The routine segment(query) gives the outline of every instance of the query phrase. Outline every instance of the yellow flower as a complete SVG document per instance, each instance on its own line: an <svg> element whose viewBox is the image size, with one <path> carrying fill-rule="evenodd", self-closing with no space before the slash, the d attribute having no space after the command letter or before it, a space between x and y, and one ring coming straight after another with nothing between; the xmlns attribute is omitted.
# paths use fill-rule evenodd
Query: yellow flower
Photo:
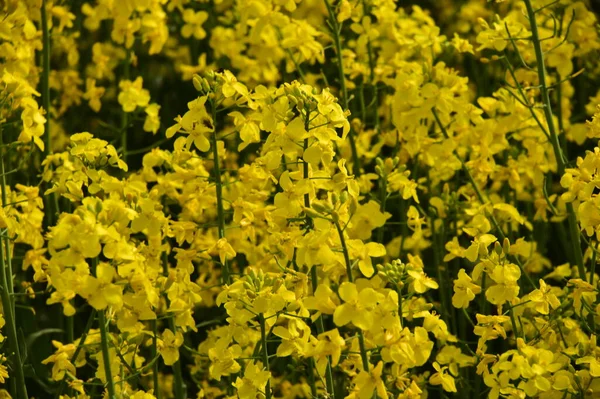
<svg viewBox="0 0 600 399"><path fill-rule="evenodd" d="M218 255L220 262L224 265L227 259L231 259L235 257L237 253L236 252L226 238L220 238L215 244L208 252L212 255Z"/></svg>
<svg viewBox="0 0 600 399"><path fill-rule="evenodd" d="M92 276L86 276L81 287L78 291L78 294L85 298L91 306L98 310L102 310L109 306L111 306L118 310L123 306L123 286L119 285L113 284L113 279L117 277L115 268L106 263L102 262L96 266L96 277Z"/></svg>
<svg viewBox="0 0 600 399"><path fill-rule="evenodd" d="M429 382L433 385L441 385L445 392L457 392L454 378L450 374L444 373L449 367L440 367L440 364L437 362L433 362L433 366L436 371L429 379Z"/></svg>
<svg viewBox="0 0 600 399"><path fill-rule="evenodd" d="M511 263L507 263L503 265L495 265L491 273L488 273L489 277L496 283L487 289L485 295L489 302L496 305L501 305L516 298L520 290L518 284L518 280L521 275L521 271L517 265Z"/></svg>
<svg viewBox="0 0 600 399"><path fill-rule="evenodd" d="M157 339L157 344L165 364L169 366L175 364L179 359L179 347L183 345L183 334L179 330L175 333L169 329L166 329L163 333L161 339Z"/></svg>
<svg viewBox="0 0 600 399"><path fill-rule="evenodd" d="M202 24L208 19L208 13L204 11L193 12L195 11L192 8L183 10L183 19L185 23L181 29L181 34L184 38L188 38L192 36L196 39L200 40L206 37L206 31L202 28Z"/></svg>
<svg viewBox="0 0 600 399"><path fill-rule="evenodd" d="M143 127L144 131L148 132L152 132L153 134L157 133L160 127L160 123L159 112L161 107L157 103L152 103L146 107L145 111L146 115L145 121Z"/></svg>
<svg viewBox="0 0 600 399"><path fill-rule="evenodd" d="M169 138L179 131L188 134L186 141L186 148L189 150L193 144L200 151L205 152L210 149L210 142L206 136L214 131L214 127L212 119L206 111L205 104L208 97L204 96L188 103L188 107L189 111L182 117L176 119L177 123L166 130L166 137Z"/></svg>
<svg viewBox="0 0 600 399"><path fill-rule="evenodd" d="M88 78L86 81L86 91L83 95L84 99L88 100L90 108L96 112L99 112L101 108L101 103L100 98L104 95L105 91L105 87L97 87L95 79Z"/></svg>
<svg viewBox="0 0 600 399"><path fill-rule="evenodd" d="M344 338L340 336L338 328L319 334L316 341L311 341L312 347L308 349L306 356L309 357L315 357L317 361L317 369L320 375L324 375L326 367L329 362L328 356L331 356L331 367L334 367L338 365L342 351L346 345Z"/></svg>
<svg viewBox="0 0 600 399"><path fill-rule="evenodd" d="M267 383L271 375L271 372L265 370L261 362L254 362L248 364L245 369L243 378L237 377L235 383L232 384L237 388L238 399L255 399L260 392L264 392Z"/></svg>
<svg viewBox="0 0 600 399"><path fill-rule="evenodd" d="M364 244L362 240L358 239L354 240L347 240L346 242L351 259L357 259L359 268L361 272L365 277L369 278L373 276L375 270L372 263L371 257L382 257L386 255L386 248L380 243L371 242Z"/></svg>
<svg viewBox="0 0 600 399"><path fill-rule="evenodd" d="M317 310L321 313L328 314L333 314L339 305L339 301L337 297L333 291L328 285L324 284L319 284L316 290L312 296L306 297L304 300L304 305L307 309L312 310Z"/></svg>
<svg viewBox="0 0 600 399"><path fill-rule="evenodd" d="M528 300L534 303L535 310L542 314L548 315L551 306L553 310L560 306L560 302L557 297L552 291L553 286L548 286L543 279L539 279L539 288L533 291L526 296L523 300Z"/></svg>
<svg viewBox="0 0 600 399"><path fill-rule="evenodd" d="M458 274L458 278L454 280L454 294L452 298L452 303L454 307L459 308L468 308L470 303L475 297L475 295L481 293L481 287L473 283L471 278L466 274L465 270L461 268Z"/></svg>
<svg viewBox="0 0 600 399"><path fill-rule="evenodd" d="M220 338L213 347L208 350L208 355L211 362L209 369L210 377L219 381L223 375L225 376L239 372L241 368L238 362L235 360L241 356L242 350L240 346L236 344L228 347L229 341L224 338Z"/></svg>
<svg viewBox="0 0 600 399"><path fill-rule="evenodd" d="M355 283L345 282L340 285L338 292L344 303L336 308L334 315L334 323L339 327L343 326L351 322L356 326L364 330L369 330L373 324L374 319L372 310L376 305L378 301L378 296L375 290L368 287L363 289L359 292Z"/></svg>
<svg viewBox="0 0 600 399"><path fill-rule="evenodd" d="M287 328L282 326L275 326L272 333L282 339L282 343L278 346L276 354L280 357L284 357L292 355L298 355L303 356L306 351L306 346L311 335L309 325L298 319L289 319Z"/></svg>
<svg viewBox="0 0 600 399"><path fill-rule="evenodd" d="M122 80L119 84L120 92L118 96L118 101L121 105L124 112L133 112L138 107L145 107L149 105L150 97L148 90L142 88L143 80L141 76L136 78L132 83L130 80Z"/></svg>
<svg viewBox="0 0 600 399"><path fill-rule="evenodd" d="M362 370L357 376L355 380L355 385L354 389L358 391L358 397L361 399L368 399L372 397L375 390L379 398L383 399L387 399L388 397L387 391L384 383L382 379L383 366L383 362L379 361L376 367L371 369L369 372Z"/></svg>

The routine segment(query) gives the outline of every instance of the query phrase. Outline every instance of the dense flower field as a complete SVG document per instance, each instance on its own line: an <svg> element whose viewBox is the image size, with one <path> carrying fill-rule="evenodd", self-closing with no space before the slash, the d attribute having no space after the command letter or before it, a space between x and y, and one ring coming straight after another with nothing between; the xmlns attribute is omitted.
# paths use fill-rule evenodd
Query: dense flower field
<svg viewBox="0 0 600 399"><path fill-rule="evenodd" d="M30 399L347 398L600 398L599 296L600 204L600 45L597 0L457 0L423 1L365 0L97 0L85 2L53 0L0 0L0 393L0 398Z"/></svg>

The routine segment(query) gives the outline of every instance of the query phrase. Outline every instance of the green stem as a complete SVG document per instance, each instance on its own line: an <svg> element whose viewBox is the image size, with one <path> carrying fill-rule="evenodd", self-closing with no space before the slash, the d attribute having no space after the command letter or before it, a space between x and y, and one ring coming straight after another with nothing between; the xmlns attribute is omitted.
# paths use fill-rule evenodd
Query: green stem
<svg viewBox="0 0 600 399"><path fill-rule="evenodd" d="M454 325L454 321L453 318L449 317L450 310L447 297L452 290L453 289L447 290L446 283L442 276L441 263L441 259L438 242L439 242L438 235L439 235L436 231L434 218L430 217L432 239L433 251L433 260L436 271L439 284L439 292L442 311L441 313L442 319L449 327ZM451 330L455 332L453 327Z"/></svg>
<svg viewBox="0 0 600 399"><path fill-rule="evenodd" d="M210 101L213 122L212 148L216 191L217 207L218 229L218 239L224 238L225 234L225 224L223 202L223 195L222 190L223 190L218 150L216 114L216 105L211 98ZM224 284L230 284L231 280L228 262L229 261L225 260L222 271Z"/></svg>
<svg viewBox="0 0 600 399"><path fill-rule="evenodd" d="M182 374L181 365L181 359L180 359L172 365L173 374L174 378L173 384L175 393L175 399L185 399L187 396L187 390L184 383ZM168 277L169 272L168 261L168 255L166 251L162 253L163 275ZM170 314L168 318L169 328L173 331L174 335L177 331L177 328L174 315ZM167 302L167 308L169 304L168 298L165 298Z"/></svg>
<svg viewBox="0 0 600 399"><path fill-rule="evenodd" d="M174 378L174 383L175 399L186 399L187 395L183 379L181 365L181 358L171 366L172 367ZM177 333L177 328L174 316L170 316L168 320L169 320L169 326L173 333Z"/></svg>
<svg viewBox="0 0 600 399"><path fill-rule="evenodd" d="M335 399L335 391L333 382L333 378L331 364L331 360L328 356L328 361L326 369L326 376L325 374L327 391L332 399ZM311 269L311 280L313 295L316 291L318 284L316 266L313 265ZM322 314L316 321L316 326L318 334L325 333L324 324ZM311 364L314 365L314 359L311 358L312 362Z"/></svg>
<svg viewBox="0 0 600 399"><path fill-rule="evenodd" d="M536 55L538 76L542 100L544 104L543 109L554 153L557 163L558 174L561 178L564 174L566 162L561 147L559 138L554 123L549 92L546 80L546 73L544 61L544 56L541 44L534 10L530 0L524 0L530 24L532 41ZM569 202L567 208L569 231L575 255L576 264L581 278L586 280L585 269L583 259L583 254L581 248L580 233L573 204Z"/></svg>
<svg viewBox="0 0 600 399"><path fill-rule="evenodd" d="M123 110L121 114L121 125L120 129L121 135L121 148L122 158L125 163L127 163L128 153L128 142L127 137L129 120L128 113ZM130 67L131 50L127 49L126 54L126 58L124 62L123 69L123 75L122 79L126 80L130 80Z"/></svg>
<svg viewBox="0 0 600 399"><path fill-rule="evenodd" d="M160 389L159 389L158 366L157 360L153 365L153 393L156 399L161 399ZM151 322L153 334L152 347L152 357L154 358L158 355L157 342L157 334L158 336L157 321L153 319Z"/></svg>
<svg viewBox="0 0 600 399"><path fill-rule="evenodd" d="M329 16L329 22L331 26L334 44L338 65L338 70L340 83L342 104L345 110L347 110L349 105L348 94L345 79L344 65L343 61L342 48L340 38L340 33L341 29L329 0L325 0L325 4L327 8ZM355 136L355 131L351 128L348 136L351 148L353 165L353 174L356 176L360 175L360 162L358 154L354 134Z"/></svg>
<svg viewBox="0 0 600 399"><path fill-rule="evenodd" d="M50 107L50 87L49 83L50 65L50 39L46 4L46 0L43 0L41 10L42 36L43 47L42 52L42 72L41 76L42 106L46 113L46 120L44 130L44 159L51 153ZM57 206L58 200L55 193L45 197L46 218L48 226L54 225L54 217L58 210Z"/></svg>
<svg viewBox="0 0 600 399"><path fill-rule="evenodd" d="M101 344L105 375L106 377L108 393L108 399L116 399L116 395L110 361L109 349L108 336L107 325L104 311L100 311L98 315L99 315L99 325L101 337Z"/></svg>
<svg viewBox="0 0 600 399"><path fill-rule="evenodd" d="M267 344L267 340L266 325L265 321L264 314L260 313L259 316L259 320L261 332L261 341L263 360L263 366L265 367L266 371L270 371L269 364L269 358ZM271 382L269 377L266 384L265 391L265 395L266 399L271 399L272 395L271 390Z"/></svg>
<svg viewBox="0 0 600 399"><path fill-rule="evenodd" d="M50 121L50 91L49 84L50 62L50 39L47 15L47 4L46 0L42 0L41 16L43 49L42 52L42 64L43 72L41 77L42 93L42 106L46 112L45 133L45 140L44 157L47 157L51 152Z"/></svg>
<svg viewBox="0 0 600 399"><path fill-rule="evenodd" d="M385 176L380 176L379 181L380 210L384 215L386 210L387 190L386 180ZM377 235L377 242L383 244L384 244L384 240L385 224L378 228Z"/></svg>
<svg viewBox="0 0 600 399"><path fill-rule="evenodd" d="M330 356L328 357L328 361L326 369L326 386L327 392L332 399L335 399L331 362ZM311 283L314 296L314 294L318 286L318 279L316 267L314 264L311 268ZM316 321L317 330L318 334L322 334L325 330L322 316L320 316ZM305 180L309 178L309 163L303 160L303 176ZM310 117L310 112L307 107L305 119L305 130L309 131ZM311 205L309 193L304 194L304 206L309 209ZM312 219L306 214L306 225L312 228ZM309 144L308 138L304 140L304 151L308 150ZM314 366L310 372L310 377L314 379L313 372L316 368ZM314 359L311 358L310 365L315 366Z"/></svg>
<svg viewBox="0 0 600 399"><path fill-rule="evenodd" d="M318 393L317 389L314 375L313 370L317 369L316 368L316 365L314 359L315 358L309 358L309 367L308 378L311 391L311 394L313 398L317 398L318 397Z"/></svg>
<svg viewBox="0 0 600 399"><path fill-rule="evenodd" d="M352 266L347 246L345 241L344 232L340 226L339 221L335 220L335 224L340 240L341 245L346 266L347 275L349 282L353 283L354 281L352 270ZM362 362L364 371L369 372L369 363L367 355L363 332L359 327L358 330L358 334L359 344Z"/></svg>
<svg viewBox="0 0 600 399"><path fill-rule="evenodd" d="M4 255L3 245L0 245L0 261L2 268L0 276L2 286L1 289L2 302L6 324L6 328L8 331L8 341L10 353L12 354L12 370L14 370L16 387L17 391L15 397L24 398L28 398L19 345L17 335L15 315L12 301L10 295L9 286L12 286L12 281L7 279L7 273ZM6 234L6 230L2 234Z"/></svg>
<svg viewBox="0 0 600 399"><path fill-rule="evenodd" d="M4 229L0 243L0 263L1 269L0 273L2 297L2 302L8 331L9 345L10 352L12 353L12 364L15 374L16 391L18 397L28 398L22 360L18 340L14 299L14 291L12 265L9 240L7 236L8 231ZM2 203L7 204L6 192L7 188L5 177L4 162L4 154L2 149L3 143L3 133L0 127L0 168L1 180L0 178Z"/></svg>

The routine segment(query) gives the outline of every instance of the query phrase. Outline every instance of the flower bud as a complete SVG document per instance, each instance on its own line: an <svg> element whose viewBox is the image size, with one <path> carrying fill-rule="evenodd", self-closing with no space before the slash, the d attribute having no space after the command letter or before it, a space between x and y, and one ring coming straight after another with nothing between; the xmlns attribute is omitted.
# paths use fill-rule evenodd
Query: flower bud
<svg viewBox="0 0 600 399"><path fill-rule="evenodd" d="M348 199L349 197L349 195L347 191L343 191L340 195L340 199L339 197L340 203L344 204Z"/></svg>
<svg viewBox="0 0 600 399"><path fill-rule="evenodd" d="M203 92L202 83L200 76L196 74L194 74L192 81L195 89L199 92Z"/></svg>
<svg viewBox="0 0 600 399"><path fill-rule="evenodd" d="M497 240L494 244L494 250L498 256L502 255L503 249L499 242Z"/></svg>
<svg viewBox="0 0 600 399"><path fill-rule="evenodd" d="M331 216L334 222L337 223L339 222L339 214L335 211L334 210L331 214Z"/></svg>
<svg viewBox="0 0 600 399"><path fill-rule="evenodd" d="M508 255L510 251L510 243L509 239L505 237L503 243L503 251L505 255Z"/></svg>

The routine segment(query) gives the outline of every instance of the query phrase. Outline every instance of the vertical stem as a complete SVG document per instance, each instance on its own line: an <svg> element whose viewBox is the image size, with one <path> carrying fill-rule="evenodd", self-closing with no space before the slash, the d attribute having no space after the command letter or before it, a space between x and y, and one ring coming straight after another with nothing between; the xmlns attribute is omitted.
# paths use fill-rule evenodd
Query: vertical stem
<svg viewBox="0 0 600 399"><path fill-rule="evenodd" d="M7 235L7 229L0 239L0 246L5 246L6 260L2 258L3 266L3 271L7 280L8 285L3 285L3 289L7 290L10 296L10 308L13 315L15 315L13 278L12 263L12 259L10 251L10 243ZM1 176L0 180L1 188L1 198L3 206L8 203L6 192L7 190L6 177L4 163L4 153L2 149L4 143L3 140L3 133L0 127L0 172Z"/></svg>
<svg viewBox="0 0 600 399"><path fill-rule="evenodd" d="M47 11L47 5L46 0L42 0L41 16L43 49L42 50L42 65L41 84L42 106L46 113L46 120L44 128L45 137L44 144L44 159L51 153L50 107L50 89L49 85L50 63L50 42ZM58 210L56 192L45 197L46 218L48 226L54 225L54 217Z"/></svg>
<svg viewBox="0 0 600 399"><path fill-rule="evenodd" d="M534 10L530 0L524 0L528 16L530 22L531 36L536 56L538 77L542 97L544 114L548 128L550 138L557 164L558 173L561 178L564 173L566 164L554 123L549 92L546 80L546 73L544 61L544 55L542 49ZM583 256L581 248L580 235L577 219L574 209L573 204L569 202L567 208L569 230L574 251L577 266L581 278L586 280L586 276L583 261Z"/></svg>
<svg viewBox="0 0 600 399"><path fill-rule="evenodd" d="M400 321L400 325L401 329L404 327L403 316L403 310L402 287L398 286L397 288L398 300L398 316Z"/></svg>
<svg viewBox="0 0 600 399"><path fill-rule="evenodd" d="M15 374L16 393L18 397L22 397L26 399L28 396L25 382L25 378L19 345L16 326L16 316L14 300L14 292L12 266L12 261L10 251L10 244L7 235L9 230L5 229L0 232L0 269L1 297L8 331L9 345L10 352L12 353L12 364ZM7 204L6 191L7 190L6 183L4 165L3 140L3 133L0 126L0 168L1 180L0 178L2 206ZM4 249L6 247L6 255Z"/></svg>
<svg viewBox="0 0 600 399"><path fill-rule="evenodd" d="M187 396L186 388L183 379L181 368L181 358L177 362L172 365L174 380L173 384L175 393L175 399L185 399ZM169 272L168 265L168 256L166 252L162 252L163 274L167 277ZM175 323L175 317L171 314L168 318L169 327L175 334L177 331L177 327ZM166 297L167 305L169 301Z"/></svg>
<svg viewBox="0 0 600 399"><path fill-rule="evenodd" d="M15 314L10 294L9 286L12 286L12 280L7 282L7 274L3 246L0 244L0 262L3 270L0 272L1 292L2 303L4 311L4 315L8 332L8 341L10 353L12 354L12 369L14 369L16 389L16 397L28 398L19 345L17 335ZM7 230L2 230L0 234L4 235L7 234Z"/></svg>
<svg viewBox="0 0 600 399"><path fill-rule="evenodd" d="M161 399L160 388L159 390L158 367L159 363L156 360L153 365L153 390L154 390L153 394L156 399ZM152 355L154 359L158 353L157 346L157 336L158 332L157 325L157 320L152 320L151 322L153 334L152 351Z"/></svg>
<svg viewBox="0 0 600 399"><path fill-rule="evenodd" d="M333 382L333 378L330 357L328 357L328 361L326 369L326 376L325 374L326 381L327 391L332 399L335 399L335 390ZM313 295L316 291L318 285L317 276L316 266L313 265L311 269L311 280ZM318 334L321 334L325 332L324 325L322 315L316 320L316 325ZM314 366L314 358L313 361L311 364ZM311 373L312 376L312 370Z"/></svg>
<svg viewBox="0 0 600 399"><path fill-rule="evenodd" d="M339 236L346 265L347 275L349 282L353 283L354 281L352 270L352 266L347 247L344 236L344 232L341 228L339 221L335 220L335 225ZM358 329L358 336L362 362L364 371L369 372L369 363L367 355L363 332L359 327Z"/></svg>
<svg viewBox="0 0 600 399"><path fill-rule="evenodd" d="M436 231L434 218L430 216L433 251L433 261L439 283L439 290L442 313L442 319L454 333L456 332L454 326L455 320L451 317L449 318L450 309L448 299L449 293L453 290L446 286L446 282L442 275L441 266L441 259L438 242L438 234Z"/></svg>
<svg viewBox="0 0 600 399"><path fill-rule="evenodd" d="M331 398L335 399L332 371L330 358L328 356L328 361L326 369L326 389ZM316 267L314 264L310 269L311 277L311 283L314 296L314 294L318 286L318 279ZM322 334L325 330L322 315L316 321L316 325L318 334ZM303 161L303 175L304 179L309 179L309 165L307 161ZM306 131L309 131L310 119L310 111L307 106L304 126ZM304 206L307 208L311 208L309 192L304 195ZM311 357L311 363L312 369L310 372L310 377L314 379L313 372L316 368L314 360ZM312 219L306 214L306 225L312 228ZM309 140L306 138L303 147L305 152L309 146Z"/></svg>
<svg viewBox="0 0 600 399"><path fill-rule="evenodd" d="M174 383L175 399L186 399L187 395L183 379L181 365L181 357L172 366L174 377ZM177 333L177 328L174 316L170 316L168 320L169 320L169 326L173 333Z"/></svg>
<svg viewBox="0 0 600 399"><path fill-rule="evenodd" d="M121 114L121 144L122 158L125 163L127 163L128 143L127 137L129 120L128 119L128 113L123 110ZM131 50L127 48L126 53L126 58L123 67L123 75L122 79L126 80L130 80L130 67Z"/></svg>
<svg viewBox="0 0 600 399"><path fill-rule="evenodd" d="M311 391L311 394L313 398L317 398L318 397L318 393L315 381L314 373L312 371L316 369L316 365L314 359L313 357L309 358L309 370L308 375L309 383Z"/></svg>
<svg viewBox="0 0 600 399"><path fill-rule="evenodd" d="M347 110L349 105L347 89L345 79L344 67L340 37L340 31L341 29L329 0L325 0L325 2L329 16L329 21L332 32L334 44L338 65L338 69L340 84L342 104L345 110ZM353 165L353 174L357 177L360 173L360 162L356 146L354 134L355 134L354 130L351 128L348 136L351 148Z"/></svg>
<svg viewBox="0 0 600 399"><path fill-rule="evenodd" d="M384 214L386 210L387 192L386 179L383 175L379 177L379 181L380 211ZM385 224L378 228L377 233L377 242L383 244L384 244L384 240ZM382 169L382 175L384 172Z"/></svg>
<svg viewBox="0 0 600 399"><path fill-rule="evenodd" d="M224 238L225 234L225 227L223 203L222 184L221 173L217 143L218 145L217 134L216 111L216 105L212 99L209 100L211 107L213 128L212 143L213 159L215 178L217 206L218 230L218 239ZM230 284L230 273L227 258L223 265L222 274L224 284Z"/></svg>
<svg viewBox="0 0 600 399"><path fill-rule="evenodd" d="M266 325L265 321L264 314L260 313L259 316L259 320L261 332L261 341L263 361L263 366L265 367L266 371L270 371L269 364L269 360L267 344L267 340ZM272 395L271 390L271 383L270 378L267 381L265 389L265 395L266 399L271 399Z"/></svg>
<svg viewBox="0 0 600 399"><path fill-rule="evenodd" d="M104 311L100 311L98 315L99 315L99 325L101 336L101 344L105 375L106 377L108 393L108 399L116 399L115 387L114 384L110 361L109 348L108 337L107 324Z"/></svg>
<svg viewBox="0 0 600 399"><path fill-rule="evenodd" d="M43 49L42 52L42 64L43 72L41 77L42 93L42 106L46 112L45 135L45 142L44 155L45 157L51 153L50 120L50 103L49 84L50 62L50 42L46 8L47 4L46 0L42 0L41 16Z"/></svg>

